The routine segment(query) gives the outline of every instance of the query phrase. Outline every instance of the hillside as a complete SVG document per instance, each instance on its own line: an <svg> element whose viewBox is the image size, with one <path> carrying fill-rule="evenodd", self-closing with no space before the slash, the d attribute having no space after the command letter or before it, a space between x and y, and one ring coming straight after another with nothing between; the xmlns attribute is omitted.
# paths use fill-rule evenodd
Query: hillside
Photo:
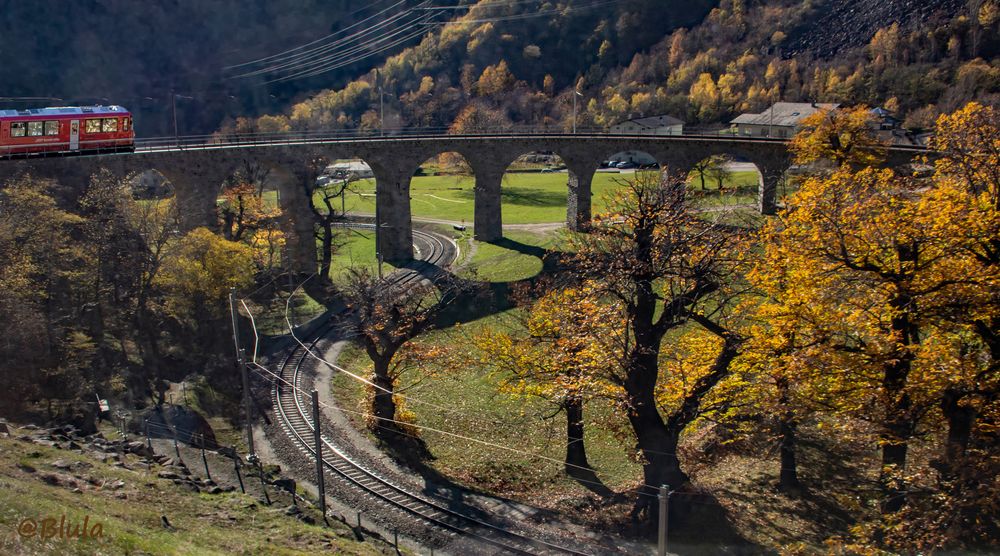
<svg viewBox="0 0 1000 556"><path fill-rule="evenodd" d="M835 2L820 2L790 33L785 52L786 57L806 53L825 58L833 58L839 53L865 47L878 30L895 22L906 31L929 30L963 12L966 4L963 0L842 0Z"/></svg>
<svg viewBox="0 0 1000 556"><path fill-rule="evenodd" d="M757 110L776 99L888 104L917 127L975 97L994 99L1000 86L997 0L806 0L576 0L513 2L505 0L429 4L452 9L429 11L418 0L363 2L357 0L255 1L212 0L139 3L111 0L77 2L1 0L0 47L8 77L0 107L23 107L41 104L116 102L135 110L139 135L149 137L173 134L174 94L180 134L208 133L219 128L253 130L372 128L379 126L374 68L380 68L386 105L386 127L433 127L520 124L568 126L572 117L570 91L575 84L586 97L579 116L581 125L604 126L630 116L670 113L696 124L718 124L743 111ZM320 73L295 75L302 68L323 68ZM262 114L284 115L254 122ZM56 97L30 101L21 97Z"/></svg>
<svg viewBox="0 0 1000 556"><path fill-rule="evenodd" d="M580 125L606 126L630 117L668 113L695 125L721 125L742 112L759 111L776 100L851 103L887 106L913 129L927 128L938 114L953 110L972 99L994 104L1000 96L1000 41L996 38L1000 11L995 0L966 3L955 0L873 2L869 1L723 0L692 22L695 12L661 21L661 3L634 1L617 3L607 14L571 10L580 2L567 2L562 14L540 20L530 18L538 6L484 1L417 45L387 60L381 70L386 106L386 127L451 127L456 130L522 124L571 127L573 85L585 97L578 117ZM342 88L323 91L280 115L238 125L261 130L372 128L380 126L375 77L367 75Z"/></svg>
<svg viewBox="0 0 1000 556"><path fill-rule="evenodd" d="M199 488L204 480L179 478L188 472L168 457L147 458L142 453L143 444L133 447L97 436L82 437L75 434L17 427L0 422L0 528L0 554L232 554L236 553L297 554L331 551L341 554L373 556L393 552L387 545L373 541L358 542L349 528L334 521L332 527L316 526L316 514L310 508L301 513L286 511L285 505L266 506L254 497L234 492L232 487ZM72 532L85 530L88 538L78 539ZM43 520L53 519L47 527Z"/></svg>

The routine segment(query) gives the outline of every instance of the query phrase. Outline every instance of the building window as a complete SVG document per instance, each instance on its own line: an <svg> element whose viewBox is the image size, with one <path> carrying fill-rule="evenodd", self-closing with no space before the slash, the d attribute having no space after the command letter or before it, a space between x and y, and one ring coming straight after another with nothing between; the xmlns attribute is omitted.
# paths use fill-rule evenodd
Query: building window
<svg viewBox="0 0 1000 556"><path fill-rule="evenodd" d="M101 119L89 119L85 121L85 132L89 134L101 132Z"/></svg>
<svg viewBox="0 0 1000 556"><path fill-rule="evenodd" d="M26 134L26 126L25 122L13 122L11 125L11 137L24 137Z"/></svg>
<svg viewBox="0 0 1000 556"><path fill-rule="evenodd" d="M103 120L102 129L103 132L117 132L118 128L118 120L114 118L108 118Z"/></svg>
<svg viewBox="0 0 1000 556"><path fill-rule="evenodd" d="M28 136L40 136L44 135L44 122L40 121L31 121L27 123L27 131Z"/></svg>
<svg viewBox="0 0 1000 556"><path fill-rule="evenodd" d="M44 121L44 129L45 135L50 136L55 136L59 135L59 131L60 127L58 121Z"/></svg>

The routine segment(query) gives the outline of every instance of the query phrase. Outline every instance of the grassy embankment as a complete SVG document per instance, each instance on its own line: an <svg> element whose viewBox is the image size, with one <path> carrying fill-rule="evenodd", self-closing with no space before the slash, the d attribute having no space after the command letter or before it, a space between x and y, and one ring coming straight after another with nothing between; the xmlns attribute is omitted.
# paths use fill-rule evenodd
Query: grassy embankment
<svg viewBox="0 0 1000 556"><path fill-rule="evenodd" d="M129 469L112 466L85 455L7 438L0 438L0 531L0 554L136 554L304 554L322 552L342 554L371 555L388 553L385 546L357 542L348 528L333 521L333 527L310 525L284 515L283 508L262 506L252 497L237 493L199 494L155 476L160 466L153 465L150 471L131 456L126 457ZM71 528L88 520L88 532L96 532L95 525L100 524L101 538L81 540L56 537L46 539L21 537L17 530L27 518L40 523L47 517L54 518L57 528L62 515ZM69 470L59 470L51 464L60 459L71 466ZM161 516L168 516L171 530L162 525Z"/></svg>

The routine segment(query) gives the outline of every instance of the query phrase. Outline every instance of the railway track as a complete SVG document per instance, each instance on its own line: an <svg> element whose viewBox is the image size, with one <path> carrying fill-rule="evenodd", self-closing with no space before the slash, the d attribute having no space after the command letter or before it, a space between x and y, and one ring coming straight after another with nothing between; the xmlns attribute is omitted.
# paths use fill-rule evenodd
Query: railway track
<svg viewBox="0 0 1000 556"><path fill-rule="evenodd" d="M327 436L321 435L323 446L323 462L328 475L378 501L403 512L432 528L471 540L482 546L482 552L518 554L586 554L577 550L527 536L451 509L446 501L439 501L411 490L379 474L330 441ZM275 380L272 395L276 414L281 427L295 445L311 462L315 462L314 435L311 402L301 384L305 365L309 357L306 347L300 345L285 356L278 370L279 380ZM422 267L451 263L445 260L450 252L446 245L449 240L438 235L414 230L414 241L419 260L415 265L396 271L389 280L399 285L416 283L423 279L421 273ZM328 325L306 344L310 351L332 329Z"/></svg>

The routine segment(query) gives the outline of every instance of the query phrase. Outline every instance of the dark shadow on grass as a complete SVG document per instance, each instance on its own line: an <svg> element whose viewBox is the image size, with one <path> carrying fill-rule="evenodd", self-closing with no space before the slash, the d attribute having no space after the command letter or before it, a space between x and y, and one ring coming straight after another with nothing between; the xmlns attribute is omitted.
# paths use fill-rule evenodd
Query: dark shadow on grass
<svg viewBox="0 0 1000 556"><path fill-rule="evenodd" d="M501 203L522 206L535 206L542 207L565 206L567 202L567 192L553 191L540 188L517 187L515 188L501 188ZM474 200L476 192L472 189L464 189L456 194L455 196L469 200Z"/></svg>

